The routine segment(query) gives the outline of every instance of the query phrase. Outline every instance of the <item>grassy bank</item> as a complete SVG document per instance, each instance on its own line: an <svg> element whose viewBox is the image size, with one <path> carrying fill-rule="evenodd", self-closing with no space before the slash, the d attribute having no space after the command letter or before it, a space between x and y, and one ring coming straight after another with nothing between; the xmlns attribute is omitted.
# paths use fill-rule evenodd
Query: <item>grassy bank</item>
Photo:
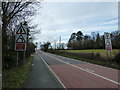
<svg viewBox="0 0 120 90"><path fill-rule="evenodd" d="M106 50L104 49L92 49L88 50L59 50L62 51L68 52L79 53L96 53L94 54L99 53L100 55L100 56L105 58L106 56ZM118 55L118 51L119 53L120 51L119 49L113 49L112 52L112 58L114 58L117 53Z"/></svg>
<svg viewBox="0 0 120 90"><path fill-rule="evenodd" d="M96 64L104 66L113 68L118 69L120 69L120 65L114 61L111 63L109 63L104 57L104 59L100 57L102 56L97 56L94 54L95 55L90 54L94 52L92 50L51 50L53 51L48 51L51 53L63 56L71 58L82 61L84 61ZM96 50L98 53L98 51L101 52L104 50ZM89 51L89 53L87 52Z"/></svg>
<svg viewBox="0 0 120 90"><path fill-rule="evenodd" d="M3 88L22 88L27 78L28 74L30 70L30 68L33 58L33 56L31 56L25 60L25 64L23 66L19 67L15 67L9 70L4 70L3 73L3 78L2 76L3 82Z"/></svg>

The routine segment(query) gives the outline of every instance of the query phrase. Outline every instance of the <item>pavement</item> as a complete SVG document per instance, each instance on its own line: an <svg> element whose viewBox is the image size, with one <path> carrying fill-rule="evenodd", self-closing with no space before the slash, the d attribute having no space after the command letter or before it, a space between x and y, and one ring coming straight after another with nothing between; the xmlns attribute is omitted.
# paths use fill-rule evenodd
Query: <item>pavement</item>
<svg viewBox="0 0 120 90"><path fill-rule="evenodd" d="M44 61L40 58L38 54L40 54L36 52L34 58L32 65L31 71L26 83L24 88L63 88L63 87L57 79L49 69L46 65Z"/></svg>
<svg viewBox="0 0 120 90"><path fill-rule="evenodd" d="M95 88L93 89L99 88L103 88L101 89L107 88L111 90L113 89L116 90L120 89L119 72L119 70L114 69L106 67L101 66L99 65L93 64L86 62L61 56L48 53L38 50L35 55L34 58L32 70L28 79L26 86L28 88L65 88L69 89L74 88Z"/></svg>

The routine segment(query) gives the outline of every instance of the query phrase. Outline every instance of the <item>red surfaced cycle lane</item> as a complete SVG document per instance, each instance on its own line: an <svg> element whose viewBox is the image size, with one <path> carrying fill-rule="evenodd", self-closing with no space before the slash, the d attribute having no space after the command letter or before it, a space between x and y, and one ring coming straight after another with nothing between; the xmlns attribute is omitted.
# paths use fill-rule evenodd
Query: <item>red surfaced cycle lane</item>
<svg viewBox="0 0 120 90"><path fill-rule="evenodd" d="M55 73L58 77L63 83L67 88L118 88L118 84L116 84L105 79L99 77L95 75L91 74L87 72L74 67L68 64L64 64L62 65L51 65L50 67Z"/></svg>

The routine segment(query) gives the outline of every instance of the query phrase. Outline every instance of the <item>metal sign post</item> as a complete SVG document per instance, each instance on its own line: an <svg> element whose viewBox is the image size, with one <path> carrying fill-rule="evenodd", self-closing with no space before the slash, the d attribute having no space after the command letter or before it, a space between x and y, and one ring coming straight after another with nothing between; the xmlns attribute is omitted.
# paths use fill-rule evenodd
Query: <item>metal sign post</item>
<svg viewBox="0 0 120 90"><path fill-rule="evenodd" d="M107 58L108 56L108 61L110 61L111 63L112 53L112 46L110 33L106 32L104 32L105 44L106 52Z"/></svg>
<svg viewBox="0 0 120 90"><path fill-rule="evenodd" d="M25 60L25 57L26 46L27 32L27 27L28 29L27 25L25 25L19 24L21 25L16 25L16 29L15 27L16 31L15 40L15 50L17 51L17 67L18 65L19 58L18 57L19 57L18 54L19 51L23 51L23 64Z"/></svg>
<svg viewBox="0 0 120 90"><path fill-rule="evenodd" d="M24 64L25 62L25 52L24 50L23 62Z"/></svg>
<svg viewBox="0 0 120 90"><path fill-rule="evenodd" d="M18 65L18 50L17 52L17 67Z"/></svg>

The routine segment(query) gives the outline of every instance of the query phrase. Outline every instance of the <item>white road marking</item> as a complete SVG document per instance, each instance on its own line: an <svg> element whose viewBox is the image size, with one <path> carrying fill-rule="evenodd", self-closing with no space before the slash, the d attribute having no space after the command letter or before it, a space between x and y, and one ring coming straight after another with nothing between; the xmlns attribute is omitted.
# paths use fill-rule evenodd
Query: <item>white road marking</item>
<svg viewBox="0 0 120 90"><path fill-rule="evenodd" d="M1 74L0 74L1 77L3 75Z"/></svg>
<svg viewBox="0 0 120 90"><path fill-rule="evenodd" d="M77 66L73 65L74 64L69 64L70 65L79 69L87 72L94 75L106 80L107 80L113 83L120 85L120 83L118 83L118 82L105 77L95 73L90 71ZM59 61L60 61L67 64L68 63L60 59L49 55L44 53L46 55L58 60Z"/></svg>
<svg viewBox="0 0 120 90"><path fill-rule="evenodd" d="M86 68L85 70L92 72L96 72L92 70Z"/></svg>
<svg viewBox="0 0 120 90"><path fill-rule="evenodd" d="M65 86L57 76L48 65L42 57L43 56L40 56L43 61L45 64L53 74L57 79L63 87L63 88L67 88Z"/></svg>
<svg viewBox="0 0 120 90"><path fill-rule="evenodd" d="M71 58L70 60L77 61L78 62L82 62L96 66L108 69L118 71L118 70L113 68L107 67L102 66L90 63L89 62L81 61L74 59ZM63 58L67 58L68 57L59 56ZM48 54L50 54L49 52ZM58 56L57 54L56 56ZM51 55L52 55L52 54L51 53Z"/></svg>
<svg viewBox="0 0 120 90"><path fill-rule="evenodd" d="M108 67L106 67L98 65L92 64L92 65L104 68L112 70L116 71L114 70L118 71L118 70ZM89 64L91 64L90 62Z"/></svg>

